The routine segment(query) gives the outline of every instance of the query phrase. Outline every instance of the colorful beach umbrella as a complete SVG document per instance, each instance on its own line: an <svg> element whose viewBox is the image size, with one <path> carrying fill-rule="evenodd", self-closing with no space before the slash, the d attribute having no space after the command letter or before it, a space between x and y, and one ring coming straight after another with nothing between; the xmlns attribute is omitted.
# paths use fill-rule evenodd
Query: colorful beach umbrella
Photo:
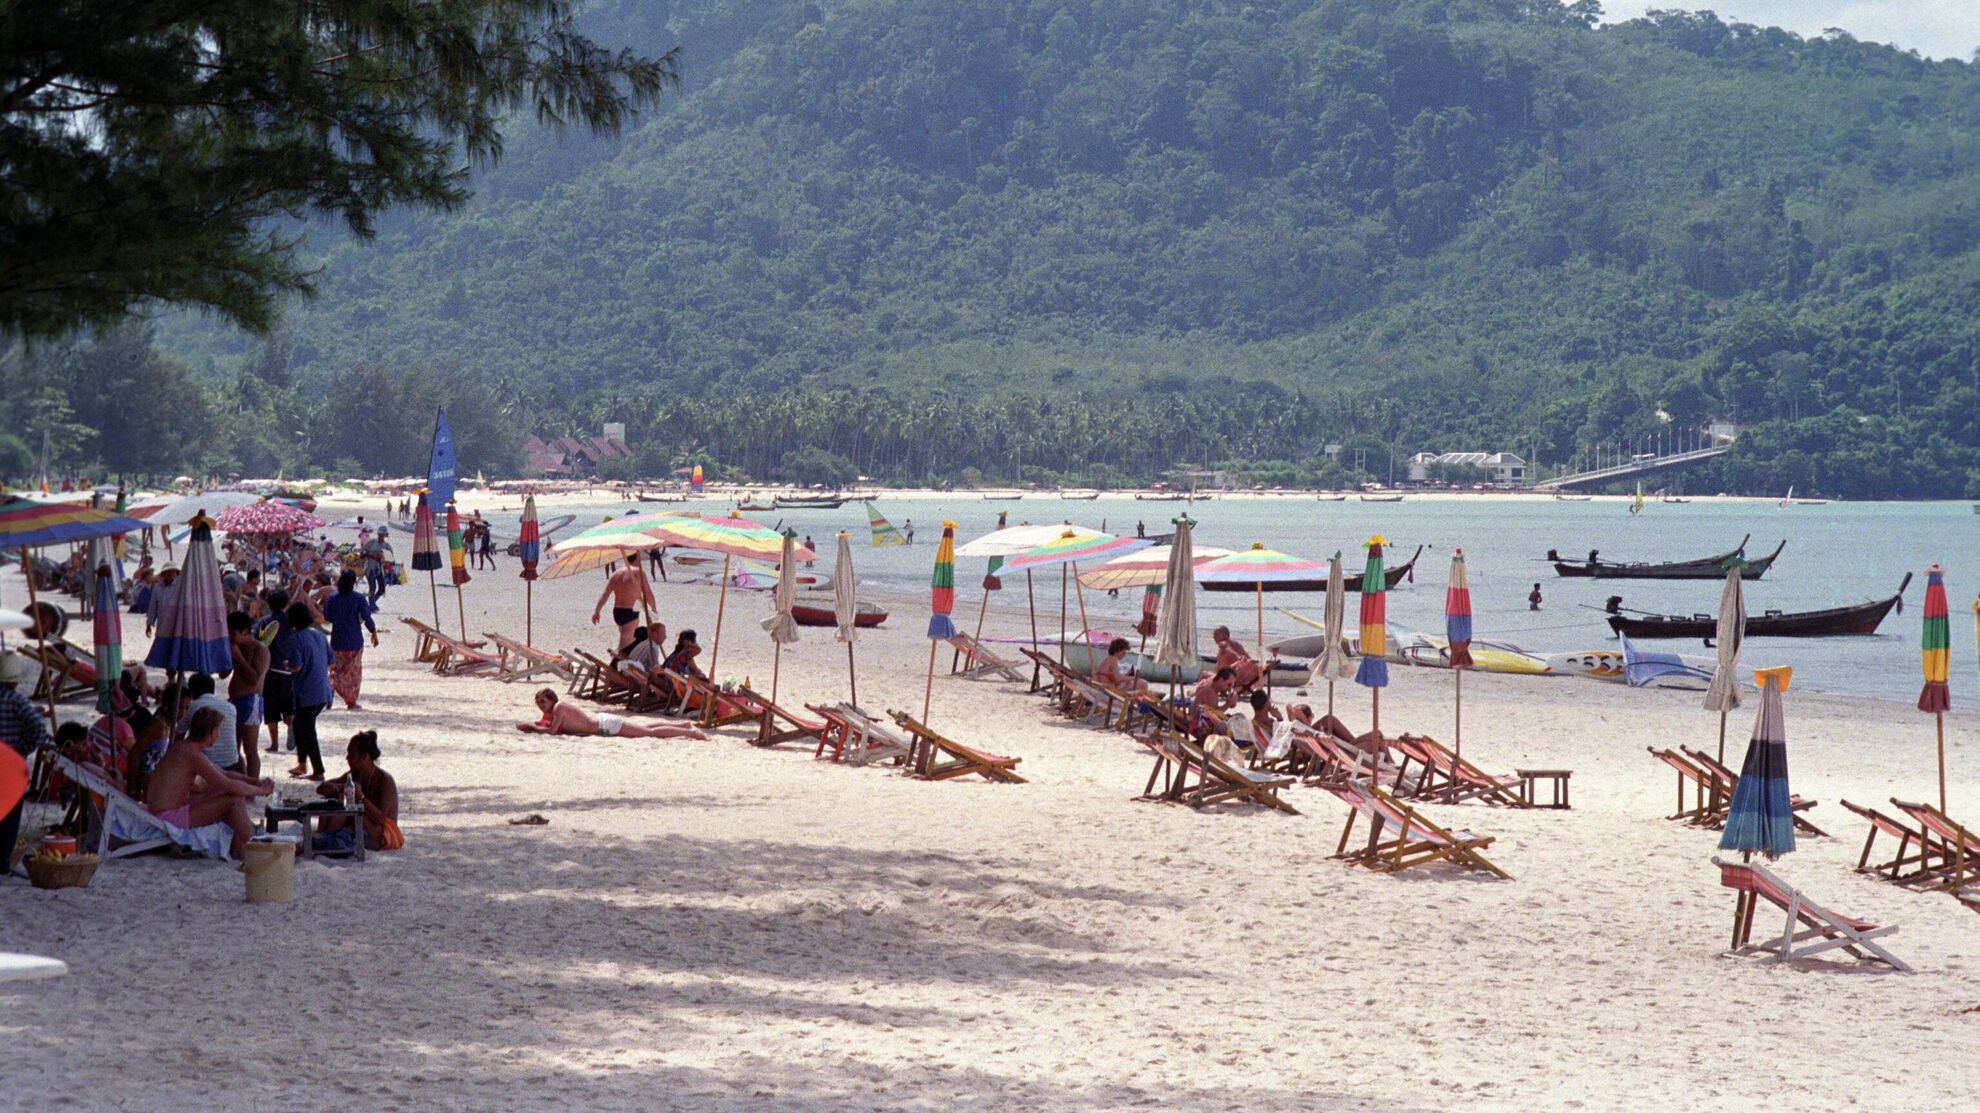
<svg viewBox="0 0 1980 1113"><path fill-rule="evenodd" d="M1201 664L1197 647L1193 522L1186 515L1174 521L1175 529L1170 548L1170 559L1162 589L1162 600L1158 639L1154 660L1157 665L1169 667L1176 678L1184 683L1192 681Z"/></svg>
<svg viewBox="0 0 1980 1113"><path fill-rule="evenodd" d="M157 621L155 637L145 659L146 665L178 673L204 672L225 675L231 671L232 660L226 621L224 589L212 541L213 521L203 516L193 519L177 586Z"/></svg>
<svg viewBox="0 0 1980 1113"><path fill-rule="evenodd" d="M768 562L779 559L785 543L784 535L753 520L734 516L713 518L680 514L658 515L645 531L670 546L719 553L724 556L723 581L718 601L717 619L708 672L714 676L719 659L730 564L734 557ZM817 560L815 551L803 545L794 545L794 560L807 562Z"/></svg>
<svg viewBox="0 0 1980 1113"><path fill-rule="evenodd" d="M1081 571L1079 579L1083 585L1098 590L1115 590L1134 587L1159 587L1166 582L1171 559L1172 545L1159 545L1127 553ZM1193 547L1192 564L1198 570L1213 561L1234 555L1233 551L1210 546Z"/></svg>
<svg viewBox="0 0 1980 1113"><path fill-rule="evenodd" d="M1720 714L1718 761L1724 764L1726 718L1729 711L1740 705L1737 680L1738 662L1745 634L1745 612L1742 570L1745 562L1735 557L1728 565L1719 603L1714 639L1716 660L1713 676L1704 698L1704 708Z"/></svg>
<svg viewBox="0 0 1980 1113"><path fill-rule="evenodd" d="M141 521L105 510L64 503L44 503L17 497L0 502L0 551L88 541L92 538L142 530L145 526Z"/></svg>
<svg viewBox="0 0 1980 1113"><path fill-rule="evenodd" d="M471 577L465 565L466 548L458 510L454 502L448 501L446 512L446 523L449 558L452 582L458 587L470 581Z"/></svg>
<svg viewBox="0 0 1980 1113"><path fill-rule="evenodd" d="M704 486L704 475L702 466L698 463L693 466L690 479L690 490L697 494L702 493Z"/></svg>
<svg viewBox="0 0 1980 1113"><path fill-rule="evenodd" d="M285 535L321 528L327 523L314 515L283 502L272 500L264 500L251 504L231 506L221 510L215 518L215 527L222 532L237 535Z"/></svg>
<svg viewBox="0 0 1980 1113"><path fill-rule="evenodd" d="M927 634L930 640L930 651L924 697L923 722L927 721L932 695L932 680L937 645L955 637L957 632L951 618L954 601L955 567L955 521L945 521L931 576L931 613Z"/></svg>
<svg viewBox="0 0 1980 1113"><path fill-rule="evenodd" d="M1151 542L1143 538L1120 537L1099 532L1083 532L1074 527L1049 527L1057 531L1054 537L1008 556L1003 567L1007 571L1032 570L1058 565L1107 561L1113 557L1153 547Z"/></svg>
<svg viewBox="0 0 1980 1113"><path fill-rule="evenodd" d="M1723 849L1762 853L1771 860L1796 849L1788 774L1782 695L1792 674L1789 667L1759 669L1753 674L1761 690L1761 704L1748 752L1743 763L1718 846Z"/></svg>
<svg viewBox="0 0 1980 1113"><path fill-rule="evenodd" d="M1359 614L1360 660L1354 677L1357 683L1375 690L1373 694L1373 730L1379 734L1379 690L1389 682L1386 654L1386 634L1385 577L1383 573L1383 547L1386 541L1379 535L1374 535L1366 544L1368 554L1364 570Z"/></svg>
<svg viewBox="0 0 1980 1113"><path fill-rule="evenodd" d="M428 500L428 492L422 489L418 494L415 510L413 555L411 565L412 569L436 572L441 566L432 510Z"/></svg>
<svg viewBox="0 0 1980 1113"><path fill-rule="evenodd" d="M850 701L857 706L856 673L853 647L856 637L858 608L857 589L849 533L841 529L837 536L837 554L834 572L834 606L837 631L834 637L846 645L848 658Z"/></svg>
<svg viewBox="0 0 1980 1113"><path fill-rule="evenodd" d="M1462 671L1474 665L1470 649L1472 634L1472 610L1465 559L1461 547L1454 551L1450 569L1445 601L1446 633L1448 664L1454 674L1454 751L1458 757L1462 757Z"/></svg>
<svg viewBox="0 0 1980 1113"><path fill-rule="evenodd" d="M521 516L518 549L521 566L520 577L526 581L526 644L533 644L533 582L539 578L538 567L541 555L541 544L537 511L533 496L526 496Z"/></svg>
<svg viewBox="0 0 1980 1113"><path fill-rule="evenodd" d="M123 671L121 617L118 601L118 581L113 557L106 546L101 563L95 565L95 612L93 618L94 651L96 659L97 710L108 715L113 710L113 696Z"/></svg>
<svg viewBox="0 0 1980 1113"><path fill-rule="evenodd" d="M1948 608L1942 566L1935 564L1929 569L1923 611L1921 642L1921 654L1924 683L1917 703L1918 709L1936 715L1940 802L1941 812L1946 809L1946 782L1943 716L1951 707L1949 681L1950 638Z"/></svg>
<svg viewBox="0 0 1980 1113"><path fill-rule="evenodd" d="M1254 587L1256 597L1258 648L1263 653L1262 594L1269 589L1277 589L1272 585L1287 585L1312 580L1325 571L1325 564L1269 549L1261 543L1254 543L1251 548L1195 565L1197 582L1214 591L1214 585L1249 585Z"/></svg>

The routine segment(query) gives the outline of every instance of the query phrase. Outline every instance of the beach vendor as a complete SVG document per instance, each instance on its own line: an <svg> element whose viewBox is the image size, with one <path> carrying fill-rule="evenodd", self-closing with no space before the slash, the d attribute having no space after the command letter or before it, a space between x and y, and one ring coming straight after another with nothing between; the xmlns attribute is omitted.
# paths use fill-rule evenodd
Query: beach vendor
<svg viewBox="0 0 1980 1113"><path fill-rule="evenodd" d="M349 710L359 709L359 698L362 679L362 661L365 645L364 631L368 631L371 647L378 646L378 633L373 617L374 608L370 599L356 591L356 574L347 569L338 578L335 591L324 602L322 610L331 628L330 645L333 655L330 676L335 695L343 700Z"/></svg>
<svg viewBox="0 0 1980 1113"><path fill-rule="evenodd" d="M231 855L238 860L253 831L245 807L247 799L269 795L273 790L273 781L252 779L218 769L204 754L214 744L223 723L220 715L210 707L194 711L186 735L171 744L146 782L144 803L148 811L176 827L190 829L225 821L232 830Z"/></svg>
<svg viewBox="0 0 1980 1113"><path fill-rule="evenodd" d="M390 549L388 528L381 526L376 535L362 543L360 552L367 585L367 596L374 605L386 594L388 583L385 566Z"/></svg>
<svg viewBox="0 0 1980 1113"><path fill-rule="evenodd" d="M168 561L159 570L148 600L145 612L145 633L148 637L153 635L157 623L162 617L166 608L175 596L178 587L179 569L176 563Z"/></svg>
<svg viewBox="0 0 1980 1113"><path fill-rule="evenodd" d="M623 652L633 642L633 633L641 619L641 603L650 609L657 606L649 583L646 579L639 561L634 558L608 577L604 590L597 601L591 621L595 624L599 623L607 598L613 602L612 619L618 630L617 650Z"/></svg>
<svg viewBox="0 0 1980 1113"><path fill-rule="evenodd" d="M404 838L398 826L399 797L395 779L377 764L381 754L375 730L365 730L353 735L346 748L347 771L343 776L318 785L318 795L335 798L342 795L347 787L354 788L356 801L362 809L362 824L365 847L368 851L398 850L404 847ZM357 832L346 816L325 816L320 819L313 847L316 852L347 852L355 849Z"/></svg>
<svg viewBox="0 0 1980 1113"><path fill-rule="evenodd" d="M542 716L537 722L516 722L516 730L529 733L636 738L707 738L706 734L694 726L686 724L636 722L618 715L602 712L594 716L576 705L561 701L554 690L545 687L537 693L534 701Z"/></svg>

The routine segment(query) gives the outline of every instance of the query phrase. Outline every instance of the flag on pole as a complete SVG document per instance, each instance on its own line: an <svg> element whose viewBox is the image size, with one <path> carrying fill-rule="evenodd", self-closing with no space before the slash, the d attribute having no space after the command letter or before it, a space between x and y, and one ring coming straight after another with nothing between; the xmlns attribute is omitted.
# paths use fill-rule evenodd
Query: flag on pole
<svg viewBox="0 0 1980 1113"><path fill-rule="evenodd" d="M436 507L446 506L453 501L456 482L456 466L455 447L450 425L442 408L437 415L429 466L428 489L431 493L431 504Z"/></svg>

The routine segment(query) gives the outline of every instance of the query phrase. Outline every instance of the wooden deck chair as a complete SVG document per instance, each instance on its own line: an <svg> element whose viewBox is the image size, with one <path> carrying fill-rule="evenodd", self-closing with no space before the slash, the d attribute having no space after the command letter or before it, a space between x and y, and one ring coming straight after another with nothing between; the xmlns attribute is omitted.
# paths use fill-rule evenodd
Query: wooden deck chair
<svg viewBox="0 0 1980 1113"><path fill-rule="evenodd" d="M1869 829L1856 871L1874 873L1886 880L1901 883L1926 877L1940 868L1936 845L1925 828L1914 828L1875 809L1857 805L1843 798L1841 806L1867 820ZM1872 863L1870 856L1879 833L1897 840L1897 849L1892 857Z"/></svg>
<svg viewBox="0 0 1980 1113"><path fill-rule="evenodd" d="M1133 739L1150 750L1156 760L1138 800L1161 800L1179 802L1187 790L1188 778L1192 768L1176 741L1187 736L1180 732L1158 728L1152 732L1131 734ZM1158 780L1162 784L1159 792L1156 788Z"/></svg>
<svg viewBox="0 0 1980 1113"><path fill-rule="evenodd" d="M837 762L843 760L855 734L853 724L831 707L807 703L803 705L824 724L825 729L819 733L813 759Z"/></svg>
<svg viewBox="0 0 1980 1113"><path fill-rule="evenodd" d="M56 643L45 646L30 642L16 646L18 653L40 666L33 691L29 694L30 702L42 703L48 700L51 686L57 703L86 693L94 695L96 678L93 664L87 665L66 653Z"/></svg>
<svg viewBox="0 0 1980 1113"><path fill-rule="evenodd" d="M508 682L530 679L546 673L568 681L571 677L572 669L570 661L562 655L543 651L493 632L484 632L483 636L496 646L501 670L496 678Z"/></svg>
<svg viewBox="0 0 1980 1113"><path fill-rule="evenodd" d="M1490 804L1521 808L1532 807L1522 794L1523 779L1516 774L1496 775L1489 774L1429 736L1414 736L1428 753L1446 783L1439 794L1445 802L1460 803L1467 800L1478 799Z"/></svg>
<svg viewBox="0 0 1980 1113"><path fill-rule="evenodd" d="M572 676L566 691L573 697L598 702L611 702L619 697L619 693L609 686L604 674L603 663L582 650L574 649L571 654Z"/></svg>
<svg viewBox="0 0 1980 1113"><path fill-rule="evenodd" d="M829 747L832 751L828 759L854 765L868 765L883 761L905 762L915 748L912 739L853 704L842 702L828 707L806 704L807 708L830 724L834 740L822 739L815 756L822 756Z"/></svg>
<svg viewBox="0 0 1980 1113"><path fill-rule="evenodd" d="M444 652L442 645L436 638L444 638L443 634L434 627L409 616L401 616L400 621L415 631L416 636L411 660L421 662L432 663L441 657ZM482 649L482 643L469 643L471 648Z"/></svg>
<svg viewBox="0 0 1980 1113"><path fill-rule="evenodd" d="M746 685L740 685L727 695L751 715L757 728L750 742L756 746L766 748L786 742L809 740L823 744L823 737L829 728L827 724L801 718Z"/></svg>
<svg viewBox="0 0 1980 1113"><path fill-rule="evenodd" d="M1002 783L1027 783L1014 769L1022 759L982 751L948 738L900 711L891 711L891 718L914 739L914 753L909 765L911 775L923 780L942 780L975 774Z"/></svg>
<svg viewBox="0 0 1980 1113"><path fill-rule="evenodd" d="M1733 863L1714 856L1712 862L1719 867L1721 884L1738 892L1729 955L1771 954L1773 962L1805 958L1840 948L1860 960L1883 963L1899 972L1909 972L1911 968L1874 941L1897 931L1896 925L1882 926L1838 914L1821 906L1757 863ZM1758 901L1762 897L1786 912L1786 925L1779 938L1759 943L1751 943L1752 923Z"/></svg>
<svg viewBox="0 0 1980 1113"><path fill-rule="evenodd" d="M995 677L1017 682L1024 682L1028 679L1021 672L1017 661L997 655L976 637L959 632L947 641L960 655L960 667L952 669L952 675L968 679Z"/></svg>
<svg viewBox="0 0 1980 1113"><path fill-rule="evenodd" d="M1021 647L1019 652L1034 664L1034 678L1031 689L1035 692L1043 691L1049 699L1062 703L1065 698L1063 679L1069 673L1060 663L1048 655L1030 647ZM1041 678L1050 683L1040 683Z"/></svg>
<svg viewBox="0 0 1980 1113"><path fill-rule="evenodd" d="M1179 801L1199 808L1228 801L1249 802L1294 815L1299 814L1298 810L1279 796L1279 789L1297 783L1294 777L1251 770L1224 760L1187 737L1173 736L1174 744L1187 766L1199 774L1199 780L1195 788L1186 788L1176 797Z"/></svg>
<svg viewBox="0 0 1980 1113"><path fill-rule="evenodd" d="M1693 825L1710 826L1715 816L1719 824L1723 825L1723 811L1729 804L1729 799L1715 799L1715 781L1705 770L1674 750L1645 747L1649 753L1675 770L1677 777L1677 811L1665 818L1679 820ZM1686 800L1686 788L1691 788L1695 804L1687 806Z"/></svg>
<svg viewBox="0 0 1980 1113"><path fill-rule="evenodd" d="M1354 780L1323 786L1351 807L1334 856L1384 872L1393 872L1436 861L1447 861L1464 868L1486 872L1510 881L1511 876L1486 858L1481 851L1493 844L1494 837L1444 829L1370 781ZM1348 847L1355 822L1364 817L1369 821L1370 833L1362 848L1350 851Z"/></svg>
<svg viewBox="0 0 1980 1113"><path fill-rule="evenodd" d="M1722 803L1715 818L1714 827L1724 827L1725 811L1730 808L1739 775L1720 763L1712 756L1702 751L1681 745L1679 749L1715 780L1716 791L1721 794ZM1826 838L1826 833L1800 814L1816 806L1818 802L1792 794L1789 801L1794 827L1805 833Z"/></svg>
<svg viewBox="0 0 1980 1113"><path fill-rule="evenodd" d="M233 830L223 821L196 828L183 828L166 821L126 794L123 787L110 781L99 767L79 763L49 748L40 753L84 792L91 815L90 829L96 834L95 853L104 860L128 857L171 846L179 846L222 860L229 860Z"/></svg>
<svg viewBox="0 0 1980 1113"><path fill-rule="evenodd" d="M1934 806L1923 803L1908 803L1892 798L1891 804L1920 824L1921 831L1935 844L1930 851L1937 860L1933 868L1933 888L1958 892L1969 884L1980 880L1980 836L1951 818Z"/></svg>
<svg viewBox="0 0 1980 1113"><path fill-rule="evenodd" d="M486 643L468 643L459 641L435 630L431 636L440 654L432 661L433 672L450 676L500 672L501 661L498 656L484 652L482 648Z"/></svg>
<svg viewBox="0 0 1980 1113"><path fill-rule="evenodd" d="M691 713L698 724L705 727L721 727L755 721L756 716L707 680L663 668L660 675L674 688L679 710L684 713Z"/></svg>

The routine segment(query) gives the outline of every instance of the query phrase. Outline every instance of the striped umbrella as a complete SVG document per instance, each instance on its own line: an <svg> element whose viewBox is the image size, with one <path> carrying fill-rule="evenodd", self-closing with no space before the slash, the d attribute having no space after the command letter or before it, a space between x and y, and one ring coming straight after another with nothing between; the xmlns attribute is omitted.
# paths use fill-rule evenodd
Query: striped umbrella
<svg viewBox="0 0 1980 1113"><path fill-rule="evenodd" d="M1917 704L1919 710L1934 714L1937 725L1940 810L1946 809L1946 785L1943 716L1951 708L1949 684L1950 641L1948 607L1941 566L1935 564L1929 569L1923 610L1921 652L1924 682Z"/></svg>
<svg viewBox="0 0 1980 1113"><path fill-rule="evenodd" d="M1115 590L1132 587L1159 587L1166 582L1172 549L1172 545L1159 545L1122 555L1081 572L1079 578L1082 585L1102 590ZM1233 551L1210 546L1197 546L1192 549L1192 563L1197 570L1218 559L1234 555Z"/></svg>
<svg viewBox="0 0 1980 1113"><path fill-rule="evenodd" d="M1472 637L1472 610L1465 559L1461 547L1454 550L1449 576L1445 604L1448 663L1454 674L1454 750L1462 758L1462 672L1474 664L1469 648Z"/></svg>
<svg viewBox="0 0 1980 1113"><path fill-rule="evenodd" d="M446 505L446 522L451 580L457 591L457 604L462 642L468 641L465 627L463 586L472 578L465 566L465 543L458 510L454 500L449 499Z"/></svg>
<svg viewBox="0 0 1980 1113"><path fill-rule="evenodd" d="M427 571L429 575L429 586L435 626L440 624L434 573L442 566L436 537L432 509L429 502L429 492L422 488L418 493L415 510L413 555L411 565L413 569Z"/></svg>
<svg viewBox="0 0 1980 1113"><path fill-rule="evenodd" d="M526 496L521 516L518 549L521 566L520 577L526 581L526 644L533 644L533 583L539 576L538 570L541 554L538 517L533 495Z"/></svg>
<svg viewBox="0 0 1980 1113"><path fill-rule="evenodd" d="M720 553L724 556L721 593L718 597L718 611L708 673L715 676L721 645L721 637L731 560L737 557L771 562L781 559L785 539L781 533L752 520L739 517L710 518L683 514L656 515L645 531L670 546ZM817 560L816 551L800 544L793 547L794 560L807 562Z"/></svg>
<svg viewBox="0 0 1980 1113"><path fill-rule="evenodd" d="M1761 690L1761 706L1718 846L1723 849L1762 853L1771 860L1796 849L1788 774L1782 696L1791 676L1791 668L1782 667L1755 670L1754 677Z"/></svg>
<svg viewBox="0 0 1980 1113"><path fill-rule="evenodd" d="M1728 565L1720 599L1714 638L1716 661L1712 679L1704 698L1704 708L1720 714L1718 761L1723 765L1725 758L1726 719L1729 711L1740 704L1737 686L1738 659L1745 635L1745 612L1742 570L1744 562L1735 557Z"/></svg>
<svg viewBox="0 0 1980 1113"><path fill-rule="evenodd" d="M145 664L176 673L204 672L225 675L231 671L231 653L226 624L226 605L219 567L212 540L213 520L202 515L192 521L185 557L182 562L177 587L163 609Z"/></svg>
<svg viewBox="0 0 1980 1113"><path fill-rule="evenodd" d="M1373 690L1373 731L1379 736L1379 690L1389 683L1386 654L1385 577L1383 573L1383 548L1385 541L1378 533L1366 543L1368 554L1364 570L1359 614L1360 636L1360 658L1354 680L1358 683Z"/></svg>
<svg viewBox="0 0 1980 1113"><path fill-rule="evenodd" d="M105 510L64 503L43 503L23 498L12 498L0 503L0 551L86 541L95 537L140 530L145 527L141 521Z"/></svg>
<svg viewBox="0 0 1980 1113"><path fill-rule="evenodd" d="M1261 543L1254 543L1249 549L1197 564L1195 570L1197 581L1213 591L1218 584L1253 585L1256 594L1258 645L1259 651L1263 652L1264 637L1262 613L1262 595L1270 585L1288 585L1313 579L1326 568L1324 564L1269 549Z"/></svg>
<svg viewBox="0 0 1980 1113"><path fill-rule="evenodd" d="M927 633L930 640L930 654L925 688L923 722L927 721L932 693L932 680L937 646L942 642L955 637L957 632L951 617L954 602L955 566L955 521L945 521L931 576L931 613Z"/></svg>
<svg viewBox="0 0 1980 1113"><path fill-rule="evenodd" d="M118 603L118 579L113 558L105 547L102 561L94 566L96 586L93 625L96 664L97 710L106 714L112 711L113 694L123 670L121 618Z"/></svg>
<svg viewBox="0 0 1980 1113"><path fill-rule="evenodd" d="M1067 525L1059 527L1057 536L1010 556L1005 563L1004 570L1029 572L1056 565L1062 569L1062 587L1060 639L1062 660L1066 641L1067 588L1069 573L1077 573L1077 563L1099 561L1152 547L1152 542L1142 538L1119 537L1101 532L1087 531ZM1083 588L1073 579L1082 624L1081 641L1085 642L1090 626L1084 604Z"/></svg>

